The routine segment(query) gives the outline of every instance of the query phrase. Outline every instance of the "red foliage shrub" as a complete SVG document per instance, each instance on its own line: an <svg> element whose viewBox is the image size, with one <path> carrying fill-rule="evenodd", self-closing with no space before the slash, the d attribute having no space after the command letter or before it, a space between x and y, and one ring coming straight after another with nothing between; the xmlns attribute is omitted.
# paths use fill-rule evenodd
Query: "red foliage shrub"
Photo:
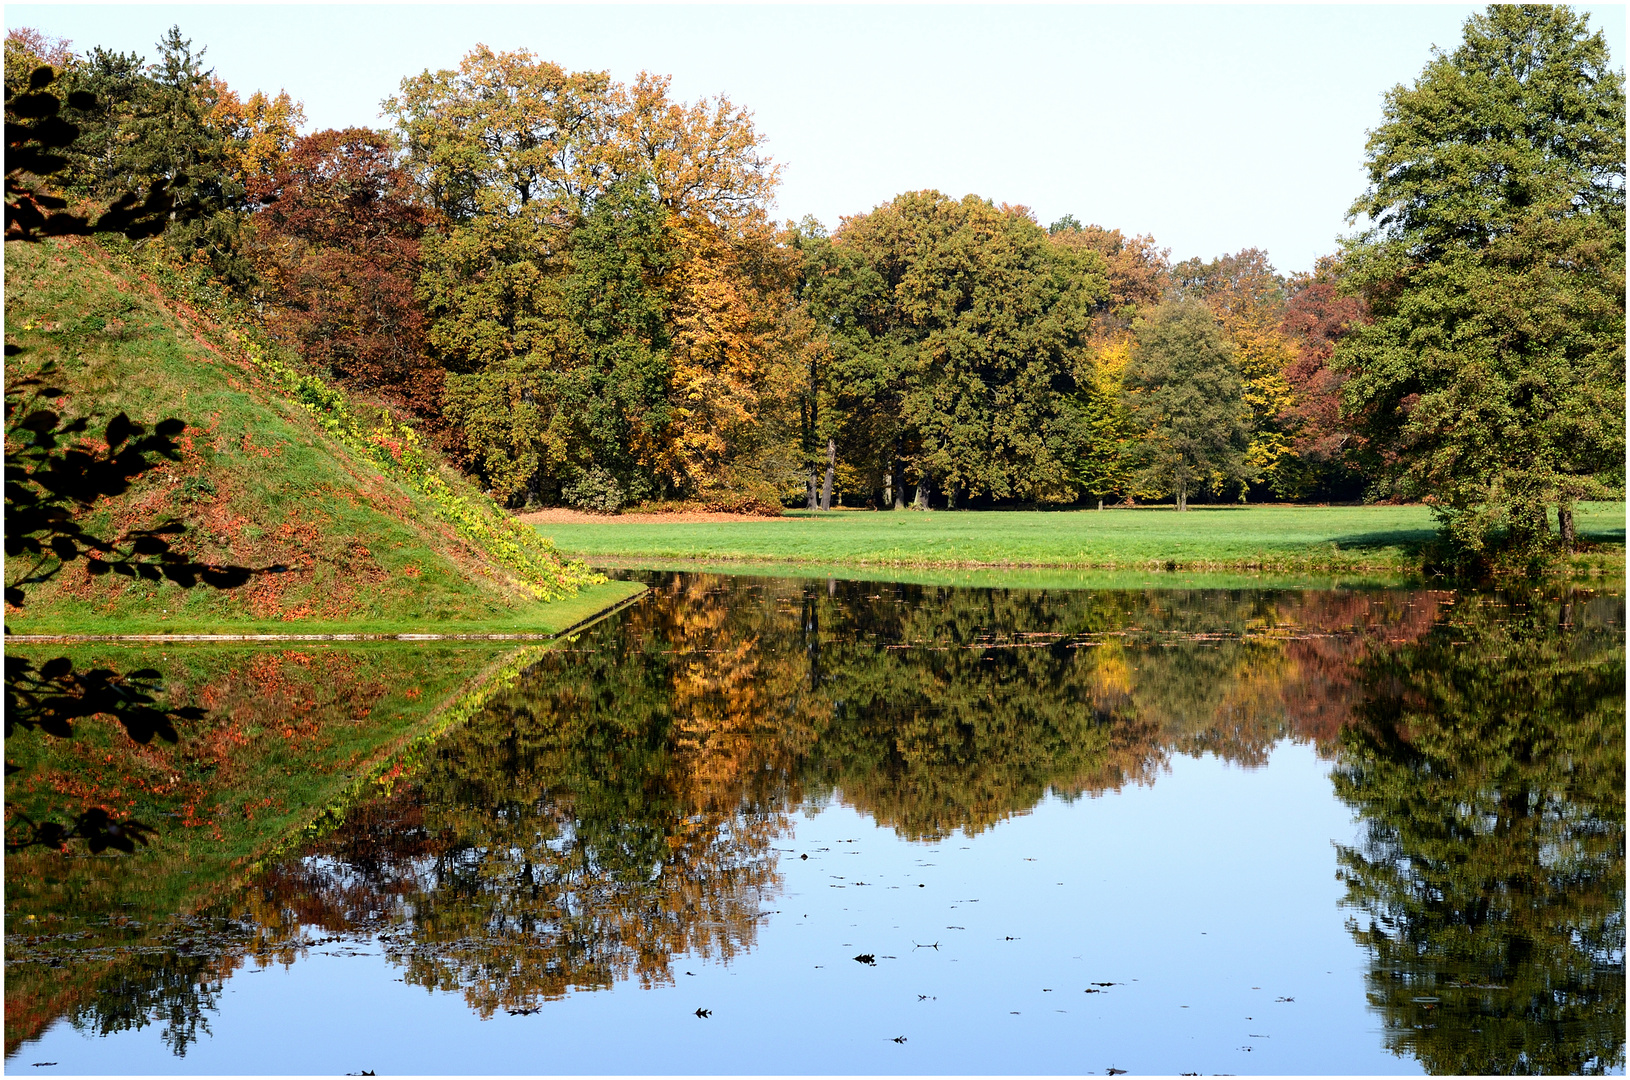
<svg viewBox="0 0 1630 1080"><path fill-rule="evenodd" d="M305 358L351 388L373 392L439 427L443 374L425 350L426 316L414 296L421 237L431 221L430 212L414 203L408 176L395 164L386 135L364 128L321 131L298 141L277 171L254 193L265 206L255 217L264 238L277 309L270 320L272 333L294 345Z"/></svg>

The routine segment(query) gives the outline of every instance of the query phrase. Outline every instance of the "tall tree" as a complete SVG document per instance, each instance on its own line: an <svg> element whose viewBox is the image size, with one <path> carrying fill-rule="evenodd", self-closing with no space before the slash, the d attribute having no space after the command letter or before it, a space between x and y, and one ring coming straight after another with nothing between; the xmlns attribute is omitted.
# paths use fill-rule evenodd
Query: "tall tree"
<svg viewBox="0 0 1630 1080"><path fill-rule="evenodd" d="M1366 144L1370 187L1350 208L1371 224L1347 246L1353 277L1374 316L1337 346L1333 364L1348 374L1347 405L1386 463L1377 492L1432 501L1448 536L1473 557L1495 545L1535 554L1549 544L1546 507L1558 507L1564 543L1571 543L1574 502L1622 493L1624 453L1625 103L1622 72L1612 70L1607 39L1568 7L1492 6L1467 21L1461 47L1435 56L1413 85L1388 92L1382 123Z"/></svg>
<svg viewBox="0 0 1630 1080"><path fill-rule="evenodd" d="M862 448L863 475L881 480L900 460L922 503L936 489L952 504L966 496L1064 502L1077 496L1070 465L1080 449L1071 442L1080 429L1066 413L1078 387L1093 306L1108 293L1103 261L1092 251L1055 248L1027 210L970 196L955 201L933 190L904 194L866 215L846 220L831 242L836 257L850 259L849 270L830 266L838 282L823 295L844 300L825 314L834 343L834 379L851 398L844 412L871 425L872 437ZM884 485L867 480L868 495Z"/></svg>
<svg viewBox="0 0 1630 1080"><path fill-rule="evenodd" d="M1293 403L1286 372L1295 355L1294 345L1282 331L1281 322L1285 308L1284 282L1261 249L1250 248L1206 262L1193 258L1171 268L1171 279L1178 294L1199 299L1212 311L1233 346L1250 418L1251 440L1246 456L1252 473L1283 494L1285 487L1279 476L1279 467L1291 448L1281 417Z"/></svg>
<svg viewBox="0 0 1630 1080"><path fill-rule="evenodd" d="M1152 311L1138 330L1137 343L1124 376L1126 403L1141 440L1134 454L1145 488L1172 493L1178 510L1186 510L1189 494L1207 487L1220 491L1225 484L1243 484L1254 476L1246 457L1249 444L1249 412L1232 347L1207 306L1195 299L1165 303Z"/></svg>
<svg viewBox="0 0 1630 1080"><path fill-rule="evenodd" d="M777 176L747 113L720 98L685 106L668 99L666 80L642 74L632 85L615 84L603 73L572 73L523 51L497 54L483 47L466 56L456 71L427 72L403 81L401 94L387 102L407 150L407 167L446 227L425 237L419 291L431 316L430 347L448 370L448 416L467 438L470 464L508 501L559 499L568 488L601 507L623 495L707 495L758 487L751 463L760 440L757 396L773 344L789 257L778 250L764 208ZM623 370L640 372L617 406L622 416L559 414L565 387L612 376L611 351L631 346ZM610 309L582 291L598 280L617 298ZM599 429L590 444L564 432Z"/></svg>

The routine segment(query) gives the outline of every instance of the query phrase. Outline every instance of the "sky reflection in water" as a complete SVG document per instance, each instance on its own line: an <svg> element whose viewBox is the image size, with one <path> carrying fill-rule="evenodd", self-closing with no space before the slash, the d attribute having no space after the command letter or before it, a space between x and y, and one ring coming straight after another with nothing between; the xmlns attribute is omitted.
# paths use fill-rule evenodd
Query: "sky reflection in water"
<svg viewBox="0 0 1630 1080"><path fill-rule="evenodd" d="M1507 599L1439 593L1034 593L664 575L650 599L535 666L439 745L421 769L219 911L313 944L239 964L216 992L189 997L159 970L90 996L65 1019L8 1058L8 1071L47 1059L72 1072L1106 1072L1623 1071L1623 603L1619 596ZM132 1022L162 996L172 1011L137 1028Z"/></svg>

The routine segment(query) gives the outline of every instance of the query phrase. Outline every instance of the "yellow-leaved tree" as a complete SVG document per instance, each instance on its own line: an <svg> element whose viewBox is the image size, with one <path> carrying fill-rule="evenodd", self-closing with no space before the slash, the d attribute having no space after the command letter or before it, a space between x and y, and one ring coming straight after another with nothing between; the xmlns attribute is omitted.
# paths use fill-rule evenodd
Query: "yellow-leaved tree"
<svg viewBox="0 0 1630 1080"><path fill-rule="evenodd" d="M1206 262L1194 258L1174 266L1172 273L1176 288L1205 302L1233 346L1235 362L1242 381L1243 400L1250 413L1250 438L1245 461L1252 476L1278 490L1278 472L1284 459L1294 451L1281 417L1290 410L1294 400L1286 371L1297 358L1297 345L1282 330L1286 302L1283 279L1275 272L1264 250L1250 248Z"/></svg>

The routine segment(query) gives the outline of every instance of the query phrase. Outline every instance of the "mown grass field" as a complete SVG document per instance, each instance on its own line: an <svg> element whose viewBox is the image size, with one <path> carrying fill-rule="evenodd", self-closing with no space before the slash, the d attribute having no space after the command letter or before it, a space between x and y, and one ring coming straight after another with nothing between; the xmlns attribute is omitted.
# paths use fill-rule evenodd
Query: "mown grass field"
<svg viewBox="0 0 1630 1080"><path fill-rule="evenodd" d="M611 517L603 523L550 523L537 527L563 551L599 565L718 564L746 562L818 567L1055 568L1156 571L1171 570L1204 571L1243 570L1300 573L1408 572L1417 566L1420 547L1436 534L1431 511L1423 506L1201 506L1180 514L1169 508L1054 511L875 512L871 511L793 512L780 518L718 523L621 522ZM1625 503L1585 504L1576 515L1581 539L1599 550L1576 558L1579 567L1623 563Z"/></svg>

